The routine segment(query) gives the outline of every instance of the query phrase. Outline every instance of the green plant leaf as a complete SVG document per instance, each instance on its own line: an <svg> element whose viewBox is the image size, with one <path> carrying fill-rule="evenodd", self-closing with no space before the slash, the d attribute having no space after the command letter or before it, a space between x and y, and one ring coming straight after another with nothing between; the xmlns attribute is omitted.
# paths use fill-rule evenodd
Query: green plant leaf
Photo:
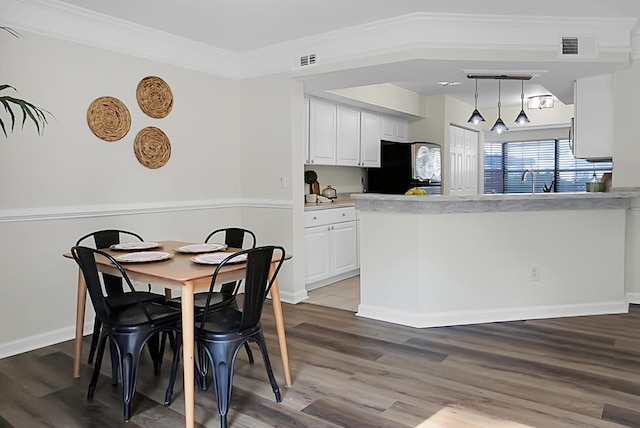
<svg viewBox="0 0 640 428"><path fill-rule="evenodd" d="M47 115L51 115L51 113L25 100L5 95L0 95L0 103L4 106L5 112L9 113L10 121L10 130L14 131L16 120L16 115L12 108L18 106L22 114L22 130L27 120L27 118L35 124L39 136L47 123ZM13 36L19 38L20 34L14 30L8 27L0 26L0 30L4 30ZM0 127L7 138L7 125L0 117ZM18 92L13 86L6 84L0 84L0 91L11 89Z"/></svg>
<svg viewBox="0 0 640 428"><path fill-rule="evenodd" d="M11 120L11 125L10 130L13 131L15 127L16 120L16 116L13 110L12 105L19 107L22 114L22 118L21 125L23 129L28 117L33 122L36 127L38 134L40 134L47 123L47 116L52 114L46 110L42 109L27 101L17 98L5 95L1 95L0 98L0 103L4 106L5 110L9 115ZM6 138L8 136L6 127L4 121L0 121L0 126ZM11 89L15 90L14 86L4 84L0 86L0 91L7 89Z"/></svg>

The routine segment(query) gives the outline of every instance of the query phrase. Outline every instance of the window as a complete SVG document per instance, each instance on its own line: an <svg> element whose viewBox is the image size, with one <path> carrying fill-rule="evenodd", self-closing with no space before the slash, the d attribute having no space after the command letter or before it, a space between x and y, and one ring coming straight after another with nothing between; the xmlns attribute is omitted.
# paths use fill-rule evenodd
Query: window
<svg viewBox="0 0 640 428"><path fill-rule="evenodd" d="M568 139L561 140L552 140L517 142L485 142L484 151L484 185L485 193L527 193L531 191L531 177L527 175L524 183L521 182L522 174L530 167L535 173L535 192L542 192L545 186L552 187L553 192L576 192L585 191L585 183L591 180L595 172L599 181L603 173L612 171L612 162L590 162L583 159L574 158Z"/></svg>

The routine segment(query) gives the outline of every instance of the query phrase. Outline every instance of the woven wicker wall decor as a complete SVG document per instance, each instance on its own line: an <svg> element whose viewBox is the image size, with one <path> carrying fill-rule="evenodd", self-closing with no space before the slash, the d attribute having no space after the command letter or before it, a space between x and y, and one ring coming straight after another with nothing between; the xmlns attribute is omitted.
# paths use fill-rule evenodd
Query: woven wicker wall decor
<svg viewBox="0 0 640 428"><path fill-rule="evenodd" d="M171 112L173 104L173 95L169 86L164 80L159 77L153 76L148 76L141 80L137 88L136 95L139 106L144 113L153 118L164 118Z"/></svg>
<svg viewBox="0 0 640 428"><path fill-rule="evenodd" d="M134 153L139 162L146 167L152 169L156 169L165 165L169 160L171 153L171 145L169 139L163 131L155 127L145 127L136 136L134 144Z"/></svg>
<svg viewBox="0 0 640 428"><path fill-rule="evenodd" d="M119 140L127 134L131 125L131 118L130 113L125 104L116 98L107 96L103 96L98 98L91 103L87 111L87 123L92 132L99 138L106 141L111 142Z"/></svg>

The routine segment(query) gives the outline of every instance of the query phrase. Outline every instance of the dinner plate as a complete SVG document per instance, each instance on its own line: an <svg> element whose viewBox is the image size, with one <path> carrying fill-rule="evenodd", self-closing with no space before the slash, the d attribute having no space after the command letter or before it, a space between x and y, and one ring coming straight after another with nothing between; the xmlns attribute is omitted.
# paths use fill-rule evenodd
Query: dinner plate
<svg viewBox="0 0 640 428"><path fill-rule="evenodd" d="M116 257L116 260L120 262L146 262L157 261L167 259L172 257L173 253L168 252L152 251L141 251L143 252L138 252L126 254Z"/></svg>
<svg viewBox="0 0 640 428"><path fill-rule="evenodd" d="M227 245L218 243L201 243L199 244L193 244L179 247L175 250L182 253L203 253L214 252L224 250L227 248Z"/></svg>
<svg viewBox="0 0 640 428"><path fill-rule="evenodd" d="M215 265L219 264L233 253L212 253L208 254L205 254L193 257L190 260L196 263L202 264L206 264ZM242 262L246 261L247 255L243 254L238 256L229 262L227 263L235 263Z"/></svg>
<svg viewBox="0 0 640 428"><path fill-rule="evenodd" d="M110 247L113 250L129 251L134 250L146 250L160 247L162 245L158 242L146 241L139 241L135 242L131 242L115 244Z"/></svg>

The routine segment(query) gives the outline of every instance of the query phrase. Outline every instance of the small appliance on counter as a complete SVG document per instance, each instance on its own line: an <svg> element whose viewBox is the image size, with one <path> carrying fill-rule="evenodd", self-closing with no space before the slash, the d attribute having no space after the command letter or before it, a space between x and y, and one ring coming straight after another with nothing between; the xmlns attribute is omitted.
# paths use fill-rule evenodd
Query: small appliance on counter
<svg viewBox="0 0 640 428"><path fill-rule="evenodd" d="M381 141L381 168L371 168L367 169L368 179L367 191L372 193L395 194L404 194L409 188L418 188L423 189L429 194L441 194L441 148L439 144L425 142L401 143L386 141Z"/></svg>
<svg viewBox="0 0 640 428"><path fill-rule="evenodd" d="M336 199L337 197L337 193L336 189L332 188L331 184L326 187L328 188L323 189L322 193L322 197L323 196L330 199Z"/></svg>

